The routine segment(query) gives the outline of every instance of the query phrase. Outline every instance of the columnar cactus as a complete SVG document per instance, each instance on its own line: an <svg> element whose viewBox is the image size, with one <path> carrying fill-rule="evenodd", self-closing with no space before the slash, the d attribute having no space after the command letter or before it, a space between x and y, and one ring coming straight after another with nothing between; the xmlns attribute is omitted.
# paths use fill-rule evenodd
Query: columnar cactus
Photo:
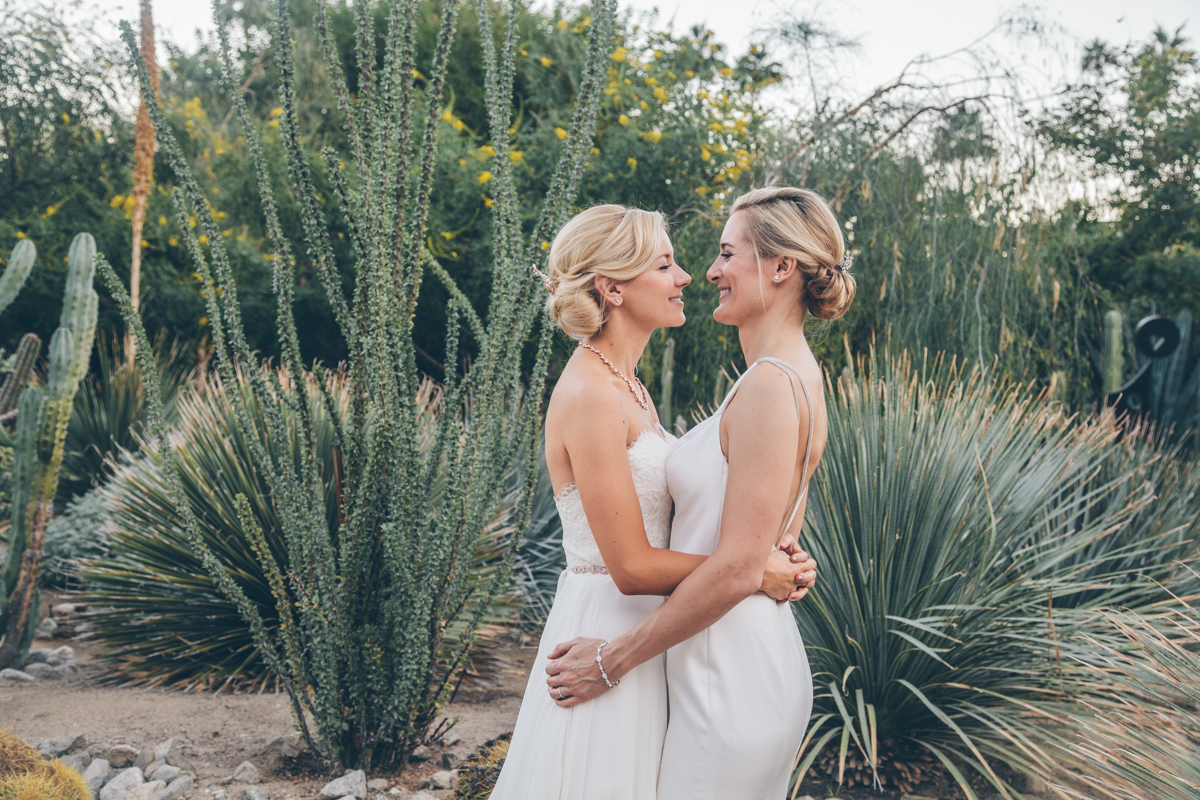
<svg viewBox="0 0 1200 800"><path fill-rule="evenodd" d="M13 368L0 391L0 418L9 413L15 409L22 390L27 382L40 353L41 341L37 334L27 333L21 339L14 358Z"/></svg>
<svg viewBox="0 0 1200 800"><path fill-rule="evenodd" d="M0 313L15 299L23 286L32 268L36 255L36 248L30 240L22 239L12 250L8 266L0 279Z"/></svg>
<svg viewBox="0 0 1200 800"><path fill-rule="evenodd" d="M9 547L0 575L0 668L24 662L36 628L39 599L37 588L43 558L42 545L57 486L67 426L76 390L87 371L96 323L98 299L93 287L95 244L91 234L81 233L73 240L68 257L68 271L60 326L52 337L48 357L48 383L45 392L37 387L28 387L20 394L15 435L11 443L14 448L11 519Z"/></svg>

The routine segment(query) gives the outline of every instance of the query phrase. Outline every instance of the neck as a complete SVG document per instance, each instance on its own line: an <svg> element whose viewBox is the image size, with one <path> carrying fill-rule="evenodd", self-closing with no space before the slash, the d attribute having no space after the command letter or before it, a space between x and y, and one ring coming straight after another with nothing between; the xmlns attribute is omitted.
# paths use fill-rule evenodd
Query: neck
<svg viewBox="0 0 1200 800"><path fill-rule="evenodd" d="M630 380L634 379L636 367L648 343L652 330L643 330L627 324L617 315L611 315L603 330L586 342L599 351L619 370Z"/></svg>
<svg viewBox="0 0 1200 800"><path fill-rule="evenodd" d="M797 346L804 342L804 328L805 313L803 309L786 308L780 303L775 303L763 313L738 325L739 339L747 365L765 357L775 357L787 361L794 358Z"/></svg>

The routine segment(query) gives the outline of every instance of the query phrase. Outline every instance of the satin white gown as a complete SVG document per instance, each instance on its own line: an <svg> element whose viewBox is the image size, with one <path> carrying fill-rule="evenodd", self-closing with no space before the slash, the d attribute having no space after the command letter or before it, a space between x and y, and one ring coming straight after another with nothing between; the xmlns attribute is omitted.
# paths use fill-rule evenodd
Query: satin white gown
<svg viewBox="0 0 1200 800"><path fill-rule="evenodd" d="M666 654L669 718L659 777L657 800L784 800L792 767L808 725L813 699L811 674L804 647L789 604L780 605L761 593L745 599L711 627L670 649ZM716 413L681 438L667 460L667 480L675 505L671 550L711 556L717 546L729 467L720 445L720 417L742 382L739 378ZM809 428L802 474L806 474L812 442L812 406L806 385L793 366L774 359L764 359L752 365L741 378L767 361L779 367L799 381L809 408ZM793 517L808 488L805 484L794 503ZM619 694L613 690L599 699Z"/></svg>
<svg viewBox="0 0 1200 800"><path fill-rule="evenodd" d="M556 706L548 692L544 669L553 646L579 636L613 640L641 622L663 601L663 597L622 595L608 574L586 518L577 489L569 485L556 496L568 566L559 579L557 593L538 648L538 657L528 682L506 760L490 799L495 800L655 800L661 754L667 726L667 702L663 655L634 668L621 679L620 687L589 702L564 710ZM628 457L649 543L662 549L668 546L672 502L666 484L665 461L675 440L647 430L628 449Z"/></svg>

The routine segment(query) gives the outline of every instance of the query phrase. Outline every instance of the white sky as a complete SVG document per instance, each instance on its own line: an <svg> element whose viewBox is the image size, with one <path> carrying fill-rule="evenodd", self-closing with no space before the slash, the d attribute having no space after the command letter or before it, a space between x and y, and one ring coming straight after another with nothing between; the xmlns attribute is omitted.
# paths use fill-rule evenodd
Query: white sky
<svg viewBox="0 0 1200 800"><path fill-rule="evenodd" d="M1034 83L1047 88L1074 70L1082 43L1098 37L1115 44L1144 40L1159 24L1171 31L1188 22L1185 32L1194 44L1200 36L1200 3L1196 0L1065 0L1030 4L985 0L819 0L812 3L772 0L621 0L621 10L646 11L658 7L661 21L674 20L675 31L681 34L697 23L708 26L735 53L743 52L754 39L754 33L783 12L802 16L816 9L821 19L845 35L859 39L861 51L838 62L838 73L848 95L862 96L896 76L909 60L922 55L936 56L965 47L992 29L1002 17L1030 11L1068 36L1054 35L1057 49L1039 48L1029 40L1020 46L1011 38L996 35L988 40L994 52L1020 68ZM195 29L210 30L211 4L206 0L155 0L154 13L159 30L188 50L195 44ZM137 0L94 0L109 20L137 19ZM941 78L954 71L954 65L939 66ZM539 5L547 5L547 0L534 0Z"/></svg>

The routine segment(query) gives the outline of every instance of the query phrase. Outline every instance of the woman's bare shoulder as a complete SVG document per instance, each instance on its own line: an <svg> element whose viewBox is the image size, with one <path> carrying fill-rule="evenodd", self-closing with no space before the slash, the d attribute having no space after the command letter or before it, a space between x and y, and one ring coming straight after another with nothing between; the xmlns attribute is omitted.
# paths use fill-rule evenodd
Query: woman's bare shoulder
<svg viewBox="0 0 1200 800"><path fill-rule="evenodd" d="M616 422L625 423L620 394L607 371L602 371L586 361L572 360L568 364L553 389L547 411L547 425L560 420L567 421L587 420L589 424L610 425Z"/></svg>

